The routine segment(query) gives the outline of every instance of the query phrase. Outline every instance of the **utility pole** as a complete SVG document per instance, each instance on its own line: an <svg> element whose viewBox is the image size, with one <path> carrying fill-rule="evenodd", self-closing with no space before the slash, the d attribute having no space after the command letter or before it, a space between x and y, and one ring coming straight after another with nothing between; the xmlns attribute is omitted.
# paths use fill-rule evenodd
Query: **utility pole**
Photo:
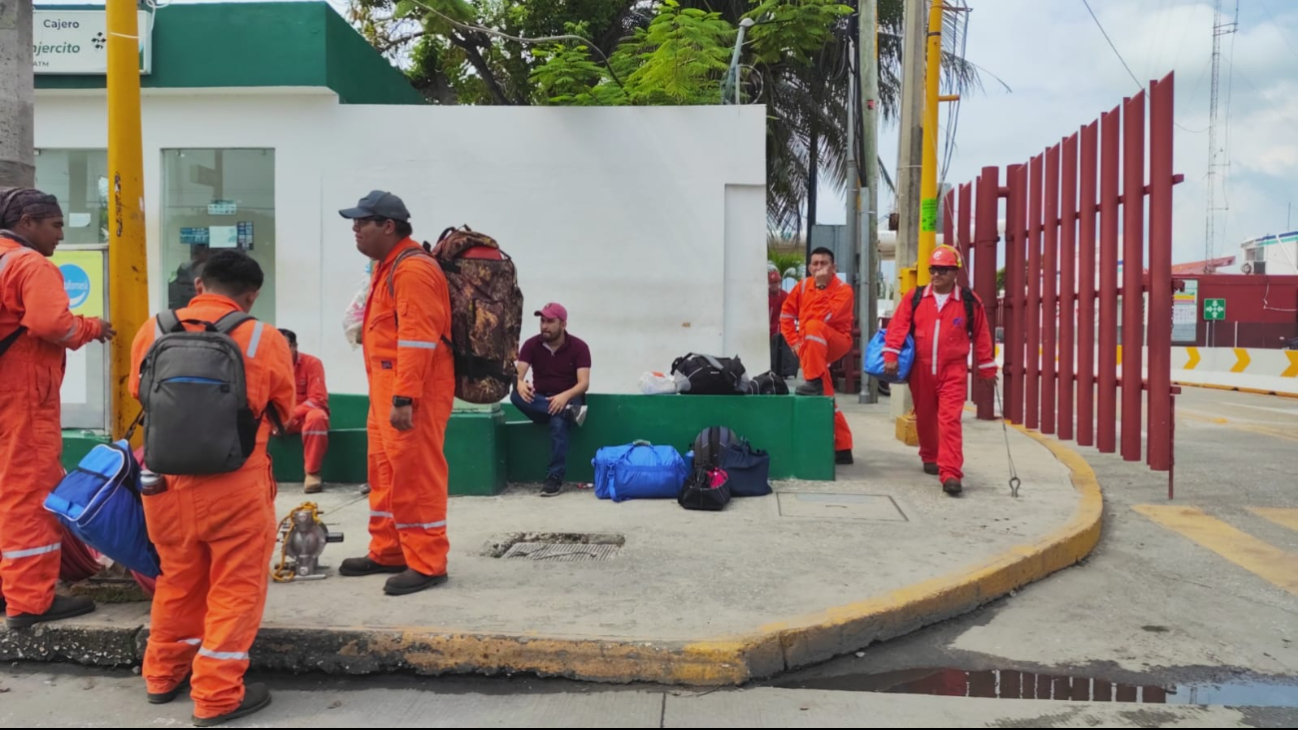
<svg viewBox="0 0 1298 730"><path fill-rule="evenodd" d="M1220 75L1222 37L1237 32L1239 4L1236 0L1234 20L1227 22L1223 15L1223 0L1216 0L1214 9L1213 42L1211 65L1210 115L1208 128L1209 146L1209 159L1206 186L1205 262L1214 259L1217 252L1216 214L1227 209L1218 205L1216 199L1216 187L1224 176L1230 162L1220 162L1221 146L1218 139Z"/></svg>
<svg viewBox="0 0 1298 730"><path fill-rule="evenodd" d="M0 0L0 187L33 187L35 174L34 156L34 78L33 55L33 0Z"/></svg>
<svg viewBox="0 0 1298 730"><path fill-rule="evenodd" d="M938 167L938 126L939 86L942 62L942 31L944 0L932 0L930 4L927 38L927 56L925 82L922 165L921 186L920 225L916 263L917 285L927 285L931 279L926 266L935 248L939 206L937 173Z"/></svg>
<svg viewBox="0 0 1298 730"><path fill-rule="evenodd" d="M864 167L864 189L857 194L855 208L858 236L853 242L860 241L858 301L857 305L862 357L877 328L878 316L877 306L879 277L877 192L879 172L878 157L878 96L879 76L877 38L877 0L859 0L858 21L858 67L860 71L859 106L863 144L862 158L858 164ZM874 379L863 374L859 402L872 404L878 402L878 384ZM849 110L854 108L849 99Z"/></svg>
<svg viewBox="0 0 1298 730"><path fill-rule="evenodd" d="M147 304L148 281L143 198L139 33L138 10L135 0L106 0L108 141L109 201L109 318L120 334L111 342L111 438L122 439L139 409L128 389L132 338L148 317Z"/></svg>
<svg viewBox="0 0 1298 730"><path fill-rule="evenodd" d="M899 223L895 259L897 270L897 301L916 285L915 269L917 257L921 171L923 152L923 121L925 78L926 0L906 0L905 15L905 35L903 41L902 100L900 114L900 139L897 178ZM898 384L891 387L891 413L898 421L898 437L909 443L915 433L912 402L908 387Z"/></svg>

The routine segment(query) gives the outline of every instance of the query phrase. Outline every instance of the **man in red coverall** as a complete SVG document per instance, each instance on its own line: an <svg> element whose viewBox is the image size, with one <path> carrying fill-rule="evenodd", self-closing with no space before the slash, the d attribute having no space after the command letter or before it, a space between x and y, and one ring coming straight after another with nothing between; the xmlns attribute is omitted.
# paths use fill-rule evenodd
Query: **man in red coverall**
<svg viewBox="0 0 1298 730"><path fill-rule="evenodd" d="M886 373L895 376L898 370L898 356L908 334L914 333L915 361L909 376L909 385L914 402L920 446L920 456L926 473L938 475L947 495L958 496L962 491L962 416L966 395L969 353L973 349L977 373L984 383L994 379L997 371L992 341L983 304L972 291L962 290L956 284L962 263L959 253L949 246L939 246L929 261L931 285L923 289L917 308L913 291L903 296L888 328L884 353ZM968 317L969 308L973 314L971 324Z"/></svg>
<svg viewBox="0 0 1298 730"><path fill-rule="evenodd" d="M781 331L799 359L806 382L797 388L797 395L835 395L829 367L851 349L854 312L854 296L852 288L838 278L834 255L830 249L822 247L813 250L809 268L810 276L794 288L783 305L781 317ZM845 418L835 405L834 444L837 464L852 464L852 434Z"/></svg>
<svg viewBox="0 0 1298 730"><path fill-rule="evenodd" d="M323 492L321 469L328 445L329 427L328 395L323 364L319 359L299 351L296 334L290 330L280 328L280 332L289 343L294 365L294 378L296 386L296 406L292 420L284 425L288 434L301 434L304 454L304 492L310 494Z"/></svg>

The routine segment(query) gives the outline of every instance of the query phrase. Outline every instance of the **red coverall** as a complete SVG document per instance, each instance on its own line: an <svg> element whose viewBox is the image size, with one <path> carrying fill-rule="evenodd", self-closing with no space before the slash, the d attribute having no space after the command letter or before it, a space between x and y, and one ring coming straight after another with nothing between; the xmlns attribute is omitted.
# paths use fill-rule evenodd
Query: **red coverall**
<svg viewBox="0 0 1298 730"><path fill-rule="evenodd" d="M925 290L917 309L912 312L913 292L904 294L887 331L884 357L886 362L895 362L914 321L916 357L908 381L914 403L922 463L938 463L940 481L963 479L962 416L967 394L969 352L973 349L979 377L994 378L996 374L992 340L982 302L975 296L973 331L974 343L970 339L961 290L957 285L939 313L936 298L930 287Z"/></svg>
<svg viewBox="0 0 1298 730"><path fill-rule="evenodd" d="M60 529L54 516L43 508L43 501L62 478L61 389L65 368L65 349L77 349L102 335L102 324L98 319L72 315L60 269L37 251L0 235L0 340L22 326L27 328L0 358L0 480L0 586L8 616L45 613L51 606L60 572Z"/></svg>
<svg viewBox="0 0 1298 730"><path fill-rule="evenodd" d="M852 288L835 276L824 289L817 289L814 277L806 279L792 290L783 304L781 316L781 331L790 345L798 355L805 380L810 381L821 379L824 385L825 394L832 397L835 393L829 367L851 350L854 313L854 294ZM835 405L834 444L835 451L850 451L853 446L852 434L845 418Z"/></svg>
<svg viewBox="0 0 1298 730"><path fill-rule="evenodd" d="M302 434L305 471L306 475L319 475L328 446L329 425L328 394L322 361L315 357L300 353L294 367L297 405L291 422L284 425L289 434Z"/></svg>
<svg viewBox="0 0 1298 730"><path fill-rule="evenodd" d="M266 449L273 423L265 411L276 408L282 423L293 411L295 394L291 354L287 341L275 328L256 320L245 323L230 334L244 354L248 407L263 417L253 453L237 471L209 476L165 476L167 491L143 498L148 532L160 555L162 572L157 581L142 672L149 693L168 693L190 675L195 717L210 718L234 711L244 699L243 677L249 665L249 651L261 623L267 595L270 563L278 535L274 504L276 486ZM214 322L238 308L233 299L210 293L197 296L176 314L181 318ZM138 332L132 346L131 391L138 399L140 366L157 335L157 319L150 318Z"/></svg>
<svg viewBox="0 0 1298 730"><path fill-rule="evenodd" d="M443 450L445 433L453 406L455 382L453 354L443 341L451 338L450 302L447 282L437 262L430 255L411 255L397 267L393 281L394 296L386 283L394 262L401 253L421 246L409 237L397 245L375 269L364 321L363 344L370 387L370 408L368 419L370 502L370 561L385 566L404 566L428 576L446 575L449 546L447 535L448 464ZM413 398L413 429L403 432L390 425L393 396Z"/></svg>

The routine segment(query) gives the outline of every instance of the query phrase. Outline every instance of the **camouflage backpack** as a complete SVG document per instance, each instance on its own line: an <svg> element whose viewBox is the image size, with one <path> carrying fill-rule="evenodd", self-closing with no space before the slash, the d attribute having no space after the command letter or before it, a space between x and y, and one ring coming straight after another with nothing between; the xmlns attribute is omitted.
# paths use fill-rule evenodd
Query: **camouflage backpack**
<svg viewBox="0 0 1298 730"><path fill-rule="evenodd" d="M517 284L516 270L512 260L490 236L473 231L466 225L459 229L447 228L434 248L425 243L424 247L440 265L448 284L451 307L451 345L454 356L456 379L455 397L471 403L486 404L498 402L507 396L516 377L515 364L522 324L523 296Z"/></svg>

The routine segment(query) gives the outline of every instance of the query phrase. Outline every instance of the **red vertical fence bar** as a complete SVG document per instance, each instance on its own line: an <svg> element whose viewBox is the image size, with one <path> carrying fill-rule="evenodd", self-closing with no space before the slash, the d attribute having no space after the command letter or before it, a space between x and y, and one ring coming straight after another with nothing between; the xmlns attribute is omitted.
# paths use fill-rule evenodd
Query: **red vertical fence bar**
<svg viewBox="0 0 1298 730"><path fill-rule="evenodd" d="M1092 447L1095 443L1095 362L1096 320L1096 276L1097 268L1096 245L1097 189L1097 160L1099 137L1099 123L1094 122L1082 128L1079 192L1079 234L1078 281L1079 301L1078 316L1079 324L1077 336L1078 346L1077 410L1078 444Z"/></svg>
<svg viewBox="0 0 1298 730"><path fill-rule="evenodd" d="M1043 232L1042 239L1044 248L1041 268L1042 288L1041 424L1040 429L1043 434L1054 434L1056 430L1056 384L1058 329L1058 311L1057 300L1059 261L1058 253L1060 149L1057 145L1046 150L1044 191Z"/></svg>
<svg viewBox="0 0 1298 730"><path fill-rule="evenodd" d="M943 212L943 244L955 247L963 256L965 252L958 244L955 232L956 218L956 204L955 191L951 190L942 198ZM958 282L963 286L964 278L963 270L958 276ZM926 268L929 261L920 261L919 265Z"/></svg>
<svg viewBox="0 0 1298 730"><path fill-rule="evenodd" d="M956 207L956 245L963 262L959 275L958 285L963 288L971 288L974 275L973 266L979 263L975 261L976 254L970 244L971 238L971 192L972 184L962 184L949 197L954 200L958 200ZM973 400L973 380L974 374L971 370L967 377L966 388L967 400Z"/></svg>
<svg viewBox="0 0 1298 730"><path fill-rule="evenodd" d="M1011 317L1014 325L1014 339L1005 341L1007 357L1013 353L1015 386L1012 394L1011 421L1017 424L1024 424L1026 420L1027 342L1027 256L1029 234L1028 193L1030 164L1016 166L1012 193L1015 205L1014 221L1015 239L1011 259L1007 261L1007 281L1009 288L1006 299L1012 303Z"/></svg>
<svg viewBox="0 0 1298 730"><path fill-rule="evenodd" d="M1172 236L1173 140L1174 74L1169 74L1151 88L1149 245L1150 293L1148 345L1149 419L1149 464L1152 469L1161 471L1170 469L1172 460L1172 396L1170 372L1172 301Z"/></svg>
<svg viewBox="0 0 1298 730"><path fill-rule="evenodd" d="M1117 279L1119 208L1118 190L1120 155L1120 110L1116 108L1101 117L1102 134L1100 166L1100 281L1097 434L1097 447L1103 454L1116 452L1117 388L1116 384L1117 334Z"/></svg>
<svg viewBox="0 0 1298 730"><path fill-rule="evenodd" d="M1058 414L1057 433L1062 440L1074 439L1075 349L1075 307L1077 274L1076 270L1077 262L1076 249L1078 172L1077 167L1078 135L1074 134L1064 140L1062 148L1061 173L1062 177L1061 198L1060 272Z"/></svg>
<svg viewBox="0 0 1298 730"><path fill-rule="evenodd" d="M990 328L994 331L999 318L998 294L996 285L999 199L999 167L984 167L976 189L977 200L973 247L975 254L974 289L983 302ZM978 419L992 421L995 417L994 393L988 389L977 389L974 395ZM1007 232L1010 225L1010 217L1007 212ZM1007 377L1001 383L1008 383Z"/></svg>
<svg viewBox="0 0 1298 730"><path fill-rule="evenodd" d="M1027 316L1026 391L1026 409L1024 425L1030 429L1038 429L1040 425L1041 407L1040 391L1041 337L1042 332L1041 305L1042 264L1041 259L1042 208L1043 200L1043 156L1039 155L1031 159L1029 181L1028 250L1027 276L1028 286L1026 312Z"/></svg>
<svg viewBox="0 0 1298 730"><path fill-rule="evenodd" d="M1144 271L1145 95L1143 91L1125 102L1123 118L1123 167L1124 171L1123 194L1123 252L1122 397L1121 454L1125 461L1139 461L1142 457L1142 426L1144 318L1143 287Z"/></svg>

